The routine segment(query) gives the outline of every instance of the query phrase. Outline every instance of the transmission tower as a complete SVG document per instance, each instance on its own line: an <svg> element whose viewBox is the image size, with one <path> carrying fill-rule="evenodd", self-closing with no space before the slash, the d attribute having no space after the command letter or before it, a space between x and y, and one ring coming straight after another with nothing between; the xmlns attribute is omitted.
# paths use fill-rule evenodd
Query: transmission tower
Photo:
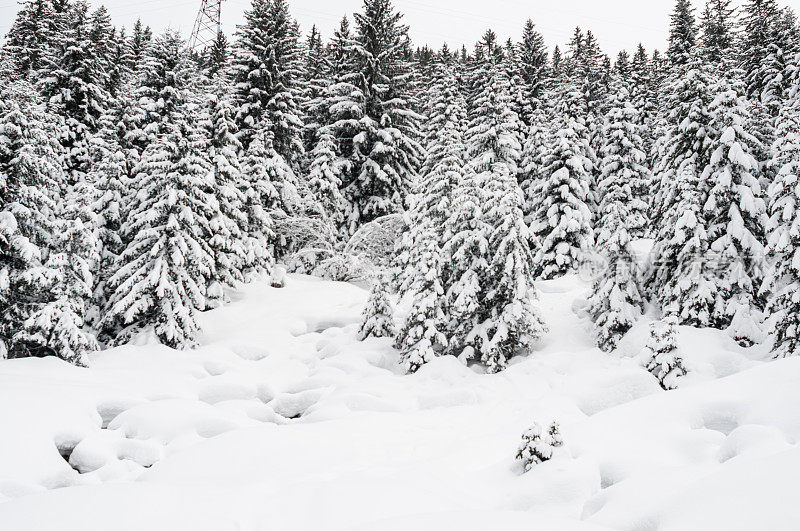
<svg viewBox="0 0 800 531"><path fill-rule="evenodd" d="M207 47L216 39L221 27L221 4L223 0L203 0L195 22L189 44L191 50L201 50Z"/></svg>

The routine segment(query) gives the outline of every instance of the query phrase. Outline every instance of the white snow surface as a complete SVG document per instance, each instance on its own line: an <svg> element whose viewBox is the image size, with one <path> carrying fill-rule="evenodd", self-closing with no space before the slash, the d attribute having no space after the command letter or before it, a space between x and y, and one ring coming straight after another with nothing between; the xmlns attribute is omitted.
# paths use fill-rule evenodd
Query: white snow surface
<svg viewBox="0 0 800 531"><path fill-rule="evenodd" d="M202 314L201 348L174 352L143 336L136 344L95 353L87 370L52 359L0 360L0 530L145 530L149 531L350 530L703 530L800 529L800 357L771 361L765 347L741 348L723 332L681 328L678 341L688 373L678 390L663 392L638 359L648 335L648 318L639 323L610 356L594 348L587 323L579 315L588 287L575 276L539 283L541 308L551 330L540 346L526 357L514 358L505 372L491 376L454 358L438 358L410 377L403 374L390 339L357 340L358 322L368 293L360 287L289 274L285 288L276 289L263 282L242 286L227 306ZM523 432L536 422L545 425L557 419L565 442L553 458L525 473L514 457Z"/></svg>

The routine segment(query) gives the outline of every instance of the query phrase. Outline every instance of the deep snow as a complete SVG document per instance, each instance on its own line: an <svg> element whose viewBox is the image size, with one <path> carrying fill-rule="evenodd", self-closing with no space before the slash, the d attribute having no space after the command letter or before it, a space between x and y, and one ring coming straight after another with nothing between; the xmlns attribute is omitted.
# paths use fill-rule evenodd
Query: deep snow
<svg viewBox="0 0 800 531"><path fill-rule="evenodd" d="M202 348L180 353L147 341L95 354L90 369L75 368L55 359L0 360L0 530L263 530L622 529L627 530L800 529L800 447L800 357L771 361L764 346L744 350L722 332L681 328L679 343L689 372L678 391L663 392L638 359L649 330L645 319L630 332L612 356L593 348L587 323L579 316L587 286L575 276L537 284L550 333L531 356L514 359L505 373L489 376L452 358L437 359L412 376L403 375L390 340L356 341L358 321L368 293L357 286L289 275L285 289L270 288L265 281L244 286L226 307L202 315ZM535 421L543 425L559 420L565 443L553 459L524 474L514 458L522 433Z"/></svg>

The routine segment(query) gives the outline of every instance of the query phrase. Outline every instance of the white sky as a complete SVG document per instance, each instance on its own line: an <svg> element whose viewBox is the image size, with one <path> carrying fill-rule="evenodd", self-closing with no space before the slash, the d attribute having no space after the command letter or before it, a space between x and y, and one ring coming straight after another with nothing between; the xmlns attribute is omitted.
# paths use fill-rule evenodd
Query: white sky
<svg viewBox="0 0 800 531"><path fill-rule="evenodd" d="M438 49L444 41L453 48L466 44L470 48L490 26L504 40L510 36L518 41L525 19L532 18L550 48L567 42L575 26L593 30L605 52L613 56L622 48L633 50L640 41L649 49L665 49L669 22L668 17L675 0L400 0L395 0L395 5L405 15L404 20L411 28L411 35L416 45L427 44ZM189 35L201 0L89 0L92 5L106 4L116 24L130 27L139 16L157 32L169 25ZM315 23L325 37L329 37L343 15L359 11L363 0L290 0L290 9L306 33ZM223 29L230 35L241 20L242 13L249 5L249 0L225 0L223 4ZM12 0L0 0L0 34L6 35L17 9L17 4ZM783 0L779 2L800 11L800 0ZM705 0L693 0L698 9Z"/></svg>

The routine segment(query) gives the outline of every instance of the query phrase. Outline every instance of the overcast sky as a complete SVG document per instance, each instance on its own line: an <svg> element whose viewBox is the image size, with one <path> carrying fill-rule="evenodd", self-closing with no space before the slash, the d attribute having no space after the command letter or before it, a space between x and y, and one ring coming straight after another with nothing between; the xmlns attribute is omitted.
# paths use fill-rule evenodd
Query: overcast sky
<svg viewBox="0 0 800 531"><path fill-rule="evenodd" d="M593 30L605 52L613 56L621 49L633 49L640 41L650 50L657 48L664 50L668 32L669 15L675 0L395 0L395 5L405 15L404 20L411 28L411 35L416 45L427 44L437 49L446 41L451 47L472 46L488 27L494 29L504 41L508 37L519 38L525 20L531 17L545 38L549 47L567 42L575 26ZM201 0L89 0L92 5L106 4L115 22L129 27L139 17L156 31L171 26L189 35ZM330 35L344 13L350 14L360 9L364 0L290 0L290 9L306 33L315 23L326 37ZM225 0L223 4L223 30L230 35L241 20L243 11L249 6L249 0ZM6 35L18 6L13 0L0 0L0 34ZM800 0L781 0L782 4L791 6L800 12ZM695 6L700 6L705 0L694 0Z"/></svg>

